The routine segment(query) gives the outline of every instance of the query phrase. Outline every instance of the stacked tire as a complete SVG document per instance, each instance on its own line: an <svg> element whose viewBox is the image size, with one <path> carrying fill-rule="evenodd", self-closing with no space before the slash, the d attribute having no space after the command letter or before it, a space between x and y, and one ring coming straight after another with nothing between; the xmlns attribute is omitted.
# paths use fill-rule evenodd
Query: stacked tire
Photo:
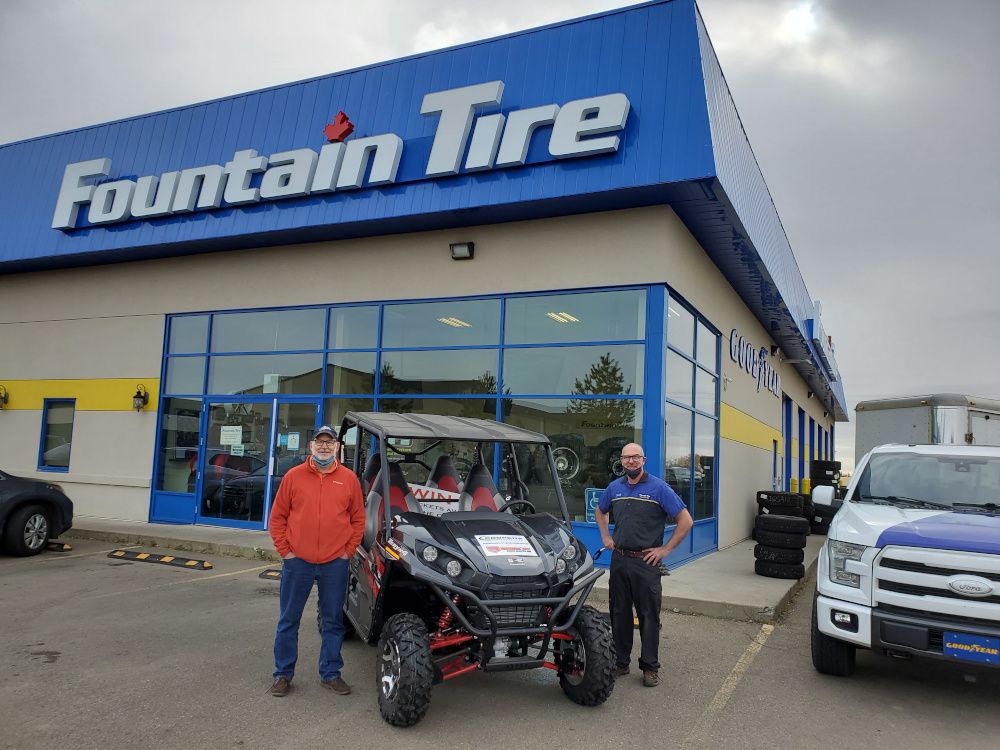
<svg viewBox="0 0 1000 750"><path fill-rule="evenodd" d="M757 495L758 517L762 515L779 515L809 518L807 513L812 511L812 501L798 493L772 491L759 491ZM756 540L756 523L752 535Z"/></svg>
<svg viewBox="0 0 1000 750"><path fill-rule="evenodd" d="M767 577L785 579L802 579L806 572L803 563L807 536L810 529L810 520L798 515L781 515L770 513L763 513L757 516L755 523L755 538L757 543L754 549L755 565L755 574Z"/></svg>
<svg viewBox="0 0 1000 750"><path fill-rule="evenodd" d="M812 487L823 485L831 486L835 488L837 496L841 495L840 481L841 475L841 462L835 461L813 460L810 465L810 478ZM822 506L814 506L806 517L809 518L812 533L826 535L836 511L830 507Z"/></svg>

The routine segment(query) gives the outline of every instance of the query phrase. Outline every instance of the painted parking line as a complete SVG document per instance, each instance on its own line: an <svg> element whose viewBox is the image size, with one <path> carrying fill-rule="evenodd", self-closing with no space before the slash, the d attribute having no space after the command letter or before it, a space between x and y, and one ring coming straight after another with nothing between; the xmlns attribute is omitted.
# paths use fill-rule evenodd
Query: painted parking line
<svg viewBox="0 0 1000 750"><path fill-rule="evenodd" d="M105 549L96 551L73 554L74 555L61 555L53 557L46 557L38 559L34 562L40 563L92 556L102 555L106 555L114 550ZM133 545L132 547L116 548L114 549L132 549L142 546L140 545Z"/></svg>
<svg viewBox="0 0 1000 750"><path fill-rule="evenodd" d="M146 585L141 587L125 590L99 594L88 597L81 597L81 599L97 599L144 592L191 584L249 573L256 573L271 566L270 564L224 573L218 573L211 575L195 577L185 577L181 580L155 585Z"/></svg>
<svg viewBox="0 0 1000 750"><path fill-rule="evenodd" d="M681 750L687 750L694 747L703 745L707 738L710 728L716 724L718 716L728 703L733 693L742 680L746 672L774 630L774 625L764 624L740 658L699 718L695 725L681 745Z"/></svg>

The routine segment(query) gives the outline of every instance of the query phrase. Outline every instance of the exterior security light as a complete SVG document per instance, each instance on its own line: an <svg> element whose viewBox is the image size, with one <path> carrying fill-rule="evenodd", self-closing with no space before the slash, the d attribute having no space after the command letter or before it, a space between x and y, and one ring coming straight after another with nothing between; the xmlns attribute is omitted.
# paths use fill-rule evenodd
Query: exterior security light
<svg viewBox="0 0 1000 750"><path fill-rule="evenodd" d="M472 259L474 256L474 242L464 242L462 243L454 243L450 244L451 257L455 260L461 260Z"/></svg>
<svg viewBox="0 0 1000 750"><path fill-rule="evenodd" d="M139 384L135 393L132 399L132 406L137 412L141 412L148 404L149 400L149 395L144 385Z"/></svg>
<svg viewBox="0 0 1000 750"><path fill-rule="evenodd" d="M1 411L8 402L9 398L9 394L4 385L0 385L0 409Z"/></svg>

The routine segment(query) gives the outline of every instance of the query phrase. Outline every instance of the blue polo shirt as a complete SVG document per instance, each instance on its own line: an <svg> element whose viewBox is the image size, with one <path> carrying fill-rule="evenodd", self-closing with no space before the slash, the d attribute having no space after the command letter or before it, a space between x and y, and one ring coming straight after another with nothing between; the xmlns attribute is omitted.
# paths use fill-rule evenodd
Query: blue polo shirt
<svg viewBox="0 0 1000 750"><path fill-rule="evenodd" d="M686 509L684 502L662 479L644 473L639 482L631 486L625 476L614 481L604 490L597 506L605 515L614 510L615 528L613 534L615 545L624 549L641 550L661 545L667 521Z"/></svg>

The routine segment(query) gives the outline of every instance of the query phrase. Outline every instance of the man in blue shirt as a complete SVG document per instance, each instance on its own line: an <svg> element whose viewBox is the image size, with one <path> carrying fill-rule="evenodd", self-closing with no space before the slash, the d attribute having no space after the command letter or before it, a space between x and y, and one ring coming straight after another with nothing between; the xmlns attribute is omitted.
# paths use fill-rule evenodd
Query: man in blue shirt
<svg viewBox="0 0 1000 750"><path fill-rule="evenodd" d="M595 515L604 546L612 552L609 589L612 631L617 655L617 676L629 674L633 637L633 607L638 618L641 643L639 666L643 673L643 684L648 687L657 686L659 669L658 650L662 588L659 565L680 543L693 527L693 519L679 496L662 480L644 472L645 457L641 445L630 443L622 448L621 459L626 475L610 483L602 495ZM668 541L663 543L666 523L672 517L677 525ZM609 530L609 513L614 510L615 528L613 538Z"/></svg>

